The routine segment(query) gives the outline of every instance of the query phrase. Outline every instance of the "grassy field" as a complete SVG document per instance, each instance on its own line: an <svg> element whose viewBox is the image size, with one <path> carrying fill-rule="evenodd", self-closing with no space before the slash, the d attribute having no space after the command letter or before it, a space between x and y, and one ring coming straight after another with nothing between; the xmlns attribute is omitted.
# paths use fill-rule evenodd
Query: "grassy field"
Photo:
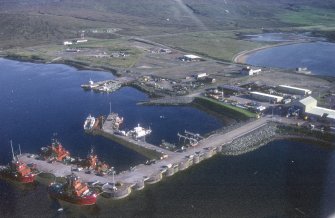
<svg viewBox="0 0 335 218"><path fill-rule="evenodd" d="M142 56L143 51L132 46L130 44L127 40L116 39L108 40L99 40L91 39L86 43L85 43L74 46L74 48L95 50L103 52L110 54L114 52L124 52L130 56L124 57L117 57L95 58L90 56L86 56L80 55L75 58L77 60L83 61L91 64L97 66L105 66L121 68L128 68L133 66L138 60Z"/></svg>
<svg viewBox="0 0 335 218"><path fill-rule="evenodd" d="M322 28L329 27L327 28L335 27L335 9L317 8L306 7L302 7L302 8L295 11L288 11L284 13L278 15L278 18L282 21L286 23L291 24L305 26L312 26L317 27L318 24L320 28Z"/></svg>
<svg viewBox="0 0 335 218"><path fill-rule="evenodd" d="M237 107L212 99L204 97L197 97L193 103L198 104L207 108L217 113L222 114L223 114L228 117L231 117L237 120L244 120L257 117L256 116L256 114L244 109Z"/></svg>
<svg viewBox="0 0 335 218"><path fill-rule="evenodd" d="M234 1L212 0L205 1L193 0L172 1L168 0L148 0L144 1L130 0L122 2L118 0L102 0L98 1L80 0L64 0L60 1L48 0L37 0L33 1L19 0L14 1L0 0L0 48L5 48L17 46L27 46L50 43L55 43L70 38L76 37L81 30L100 28L120 28L119 34L131 36L144 36L171 33L181 33L207 31L251 29L274 28L296 25L334 25L334 14L332 9L335 5L333 0L318 1L314 0L297 0L293 2L289 0L274 1L262 0L244 0ZM207 40L206 35L202 35Z"/></svg>
<svg viewBox="0 0 335 218"><path fill-rule="evenodd" d="M209 57L220 60L231 61L236 54L245 50L249 50L257 48L269 44L269 43L254 42L243 40L238 39L238 38L233 31L210 31L208 32L197 32L191 33L179 34L175 36L162 36L155 38L150 38L153 40L166 45L192 53L195 53L207 57Z"/></svg>
<svg viewBox="0 0 335 218"><path fill-rule="evenodd" d="M15 59L28 60L40 60L46 62L51 62L55 61L59 62L58 58L59 59L67 61L76 61L92 67L99 68L99 67L106 68L128 68L133 66L138 60L141 56L143 51L134 47L129 44L127 40L117 39L94 39L90 38L88 42L67 47L60 44L52 44L40 46L36 46L25 48L15 48L6 50L4 54L10 57ZM110 55L115 52L123 52L128 54L130 56L124 57L111 57ZM77 49L81 50L81 52L74 53L66 52L66 48ZM96 57L93 55L98 55L103 54L109 55L109 57Z"/></svg>

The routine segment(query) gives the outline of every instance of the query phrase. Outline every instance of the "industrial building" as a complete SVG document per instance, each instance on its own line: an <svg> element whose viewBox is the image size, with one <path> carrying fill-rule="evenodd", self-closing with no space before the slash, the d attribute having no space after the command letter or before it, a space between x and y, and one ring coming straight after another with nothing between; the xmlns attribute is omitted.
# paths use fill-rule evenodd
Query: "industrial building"
<svg viewBox="0 0 335 218"><path fill-rule="evenodd" d="M310 96L309 96L295 103L295 107L296 106L302 109L304 113L312 118L322 118L327 119L334 122L335 120L335 110L330 109L317 106L317 100Z"/></svg>
<svg viewBox="0 0 335 218"><path fill-rule="evenodd" d="M280 91L286 93L292 94L303 95L311 95L312 93L312 91L308 89L306 89L295 87L290 86L286 85L280 85L277 87L278 91Z"/></svg>
<svg viewBox="0 0 335 218"><path fill-rule="evenodd" d="M252 98L257 99L255 100L270 102L274 103L278 103L282 101L283 99L283 97L279 96L277 96L269 94L258 92L250 92Z"/></svg>

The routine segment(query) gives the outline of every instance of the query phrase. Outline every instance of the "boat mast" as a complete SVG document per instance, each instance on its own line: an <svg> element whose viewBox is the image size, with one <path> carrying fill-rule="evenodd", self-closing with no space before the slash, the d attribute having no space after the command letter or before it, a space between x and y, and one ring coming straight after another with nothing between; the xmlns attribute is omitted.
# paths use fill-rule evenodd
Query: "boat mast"
<svg viewBox="0 0 335 218"><path fill-rule="evenodd" d="M21 156L21 149L20 144L18 144L19 148L19 152Z"/></svg>
<svg viewBox="0 0 335 218"><path fill-rule="evenodd" d="M15 160L15 158L12 144L12 140L10 140L11 149L12 153L13 160Z"/></svg>

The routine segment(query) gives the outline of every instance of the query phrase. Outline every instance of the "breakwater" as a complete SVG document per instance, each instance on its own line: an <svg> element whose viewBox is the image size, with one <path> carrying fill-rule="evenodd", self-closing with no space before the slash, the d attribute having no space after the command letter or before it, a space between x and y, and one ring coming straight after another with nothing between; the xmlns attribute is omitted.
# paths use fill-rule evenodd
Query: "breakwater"
<svg viewBox="0 0 335 218"><path fill-rule="evenodd" d="M152 163L148 164L141 164L133 167L129 170L116 174L114 178L109 175L102 176L91 174L87 174L82 171L74 172L85 182L93 182L98 181L103 184L115 182L120 185L116 191L109 193L112 198L117 199L123 198L129 195L132 189L139 190L144 188L146 184L153 184L162 180L164 176L171 176L177 172L183 171L195 164L199 164L202 161L210 158L218 153L225 151L226 147L231 145L230 144L235 140L253 131L266 125L269 120L265 117L246 124L229 132L222 134L214 134L199 141L198 145L190 148L183 152L172 152L147 143L136 141L132 139L123 138L123 142L128 141L134 146L152 150L165 154L163 158ZM54 163L49 163L45 161L34 158L30 154L25 154L20 156L20 160L28 164L34 164L39 171L53 174L60 177L68 175L72 172L73 166L63 164L58 162ZM110 135L116 137L110 128L103 128L104 136Z"/></svg>
<svg viewBox="0 0 335 218"><path fill-rule="evenodd" d="M227 155L239 155L253 151L264 145L265 145L271 141L275 138L277 129L277 125L274 123L270 122L266 125L261 127L243 136L233 140L229 145L225 146L223 150L222 149L222 154Z"/></svg>

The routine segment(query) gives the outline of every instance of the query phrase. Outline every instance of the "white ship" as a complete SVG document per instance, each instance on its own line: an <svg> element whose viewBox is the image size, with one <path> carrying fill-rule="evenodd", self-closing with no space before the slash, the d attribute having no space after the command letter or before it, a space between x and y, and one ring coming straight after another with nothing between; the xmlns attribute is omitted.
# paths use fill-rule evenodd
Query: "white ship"
<svg viewBox="0 0 335 218"><path fill-rule="evenodd" d="M149 128L150 129L146 129L140 126L140 124L137 124L139 125L132 130L127 133L128 136L131 136L135 138L136 139L138 139L150 134L153 131Z"/></svg>
<svg viewBox="0 0 335 218"><path fill-rule="evenodd" d="M95 117L94 117L90 115L86 118L84 125L84 130L91 130L93 128L96 121Z"/></svg>
<svg viewBox="0 0 335 218"><path fill-rule="evenodd" d="M88 84L85 84L81 85L82 88L87 89L92 89L98 87L99 85L93 82L94 81L90 79Z"/></svg>

